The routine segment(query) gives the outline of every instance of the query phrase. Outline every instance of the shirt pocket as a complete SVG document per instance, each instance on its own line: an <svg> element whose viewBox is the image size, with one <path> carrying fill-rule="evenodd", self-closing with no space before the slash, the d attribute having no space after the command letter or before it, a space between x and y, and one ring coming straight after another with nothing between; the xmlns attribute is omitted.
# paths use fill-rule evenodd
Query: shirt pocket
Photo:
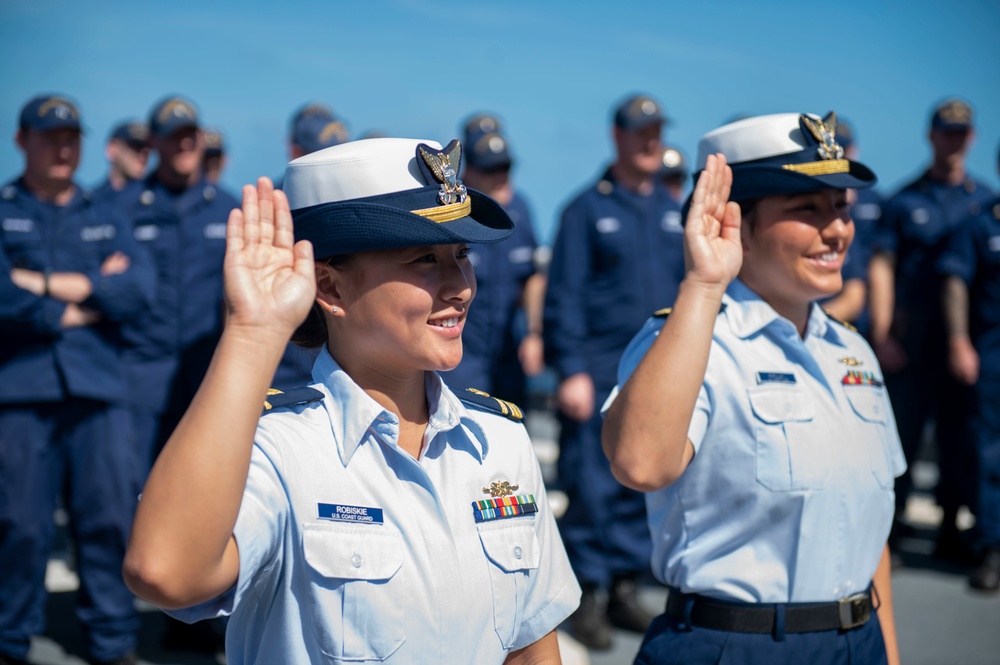
<svg viewBox="0 0 1000 665"><path fill-rule="evenodd" d="M888 423L889 411L883 387L860 385L844 386L844 392L852 409L869 458L871 472L882 489L893 489L894 479L889 462L890 428Z"/></svg>
<svg viewBox="0 0 1000 665"><path fill-rule="evenodd" d="M794 387L762 386L747 390L754 418L756 453L756 479L771 491L794 491L820 489L824 487L830 473L825 453L813 424L815 408L803 391Z"/></svg>
<svg viewBox="0 0 1000 665"><path fill-rule="evenodd" d="M313 627L322 652L334 663L385 660L405 642L405 601L404 574L400 571L404 557L404 547L401 534L384 526L360 525L305 524L303 535L303 552L309 575L308 585L311 598Z"/></svg>
<svg viewBox="0 0 1000 665"><path fill-rule="evenodd" d="M476 525L487 560L486 564L490 578L493 600L495 630L504 648L511 648L517 638L523 618L522 614L525 603L530 571L538 569L540 556L533 518L512 518L514 523L495 522ZM523 519L527 523L516 523Z"/></svg>

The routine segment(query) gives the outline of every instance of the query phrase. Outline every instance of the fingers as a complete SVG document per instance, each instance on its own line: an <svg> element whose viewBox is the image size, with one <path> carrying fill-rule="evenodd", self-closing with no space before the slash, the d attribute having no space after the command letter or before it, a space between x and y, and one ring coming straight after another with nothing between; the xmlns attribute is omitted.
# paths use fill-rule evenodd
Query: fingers
<svg viewBox="0 0 1000 665"><path fill-rule="evenodd" d="M251 246L257 243L260 237L259 214L257 191L253 185L245 185L242 189L242 209L243 231L243 246Z"/></svg>
<svg viewBox="0 0 1000 665"><path fill-rule="evenodd" d="M306 240L302 240L294 244L294 263L293 267L295 272L314 281L315 279L315 265L313 247L310 241Z"/></svg>
<svg viewBox="0 0 1000 665"><path fill-rule="evenodd" d="M276 247L287 248L291 248L295 245L293 224L287 198L283 191L278 190L273 191L274 217L274 237L273 242Z"/></svg>
<svg viewBox="0 0 1000 665"><path fill-rule="evenodd" d="M231 210L228 220L226 230L226 252L230 255L243 249L244 243L244 233L243 214L240 208L235 208Z"/></svg>
<svg viewBox="0 0 1000 665"><path fill-rule="evenodd" d="M266 177L260 177L257 182L257 196L259 216L260 242L264 244L272 244L275 234L274 189L270 179Z"/></svg>

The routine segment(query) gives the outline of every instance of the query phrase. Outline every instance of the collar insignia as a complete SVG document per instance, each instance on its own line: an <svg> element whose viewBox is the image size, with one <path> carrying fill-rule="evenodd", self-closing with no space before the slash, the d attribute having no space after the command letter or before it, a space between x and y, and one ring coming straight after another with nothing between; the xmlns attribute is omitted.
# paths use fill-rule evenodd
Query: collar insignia
<svg viewBox="0 0 1000 665"><path fill-rule="evenodd" d="M849 367L855 367L863 365L863 362L853 357L849 357L845 356L838 359L839 362Z"/></svg>
<svg viewBox="0 0 1000 665"><path fill-rule="evenodd" d="M845 151L836 141L837 120L835 112L831 111L826 117L818 121L804 114L800 114L800 125L818 142L817 153L822 160L842 159Z"/></svg>
<svg viewBox="0 0 1000 665"><path fill-rule="evenodd" d="M444 205L449 205L457 203L465 203L468 197L466 188L458 177L460 171L462 155L461 143L457 140L453 140L442 150L436 150L425 144L418 145L417 150L421 169L441 185L438 195L439 202Z"/></svg>
<svg viewBox="0 0 1000 665"><path fill-rule="evenodd" d="M488 494L492 497L503 497L513 495L515 491L519 489L519 485L512 485L507 481L494 481L488 488L486 487L481 488L484 494Z"/></svg>

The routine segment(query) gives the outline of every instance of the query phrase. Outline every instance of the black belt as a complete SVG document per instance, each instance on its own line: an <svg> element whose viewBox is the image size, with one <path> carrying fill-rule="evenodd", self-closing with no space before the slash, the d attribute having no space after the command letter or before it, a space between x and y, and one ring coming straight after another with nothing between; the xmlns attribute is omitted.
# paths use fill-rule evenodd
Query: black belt
<svg viewBox="0 0 1000 665"><path fill-rule="evenodd" d="M835 602L810 604L747 604L726 602L699 595L685 594L671 588L666 605L666 614L671 618L682 623L710 629L746 633L799 633L834 630L849 630L863 625L870 619L872 611L871 594L867 592L858 593ZM776 619L783 611L784 617L784 630L776 624Z"/></svg>

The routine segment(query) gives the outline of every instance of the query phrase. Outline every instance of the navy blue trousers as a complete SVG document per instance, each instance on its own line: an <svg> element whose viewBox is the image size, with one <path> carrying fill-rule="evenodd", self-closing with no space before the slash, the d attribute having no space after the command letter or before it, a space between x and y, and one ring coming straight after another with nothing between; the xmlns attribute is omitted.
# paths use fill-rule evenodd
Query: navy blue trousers
<svg viewBox="0 0 1000 665"><path fill-rule="evenodd" d="M75 542L80 583L77 616L83 625L89 657L109 661L135 648L139 623L133 597L124 584L120 573L138 491L138 462L130 436L131 427L127 409L98 402L72 398L62 403L0 406L0 654L25 659L32 637L45 631L45 572L55 533L53 514L61 492L70 515L70 532Z"/></svg>
<svg viewBox="0 0 1000 665"><path fill-rule="evenodd" d="M974 420L978 482L977 487L977 518L974 532L980 544L993 548L1000 548L1000 375L982 375L975 387L976 399L976 414Z"/></svg>
<svg viewBox="0 0 1000 665"><path fill-rule="evenodd" d="M624 487L615 480L610 470L610 465L601 448L601 428L603 421L599 411L610 390L598 390L594 415L588 421L581 423L560 416L560 456L558 462L559 485L567 492L569 502L567 511L559 521L559 529L573 570L581 583L607 588L615 575L635 576L649 571L652 546L647 521L644 494Z"/></svg>
<svg viewBox="0 0 1000 665"><path fill-rule="evenodd" d="M778 665L786 664L831 665L883 665L888 662L878 616L874 614L865 625L849 631L838 630L804 633L786 634L779 641L771 634L750 634L684 626L662 614L654 620L647 632L639 653L634 661L636 665Z"/></svg>

